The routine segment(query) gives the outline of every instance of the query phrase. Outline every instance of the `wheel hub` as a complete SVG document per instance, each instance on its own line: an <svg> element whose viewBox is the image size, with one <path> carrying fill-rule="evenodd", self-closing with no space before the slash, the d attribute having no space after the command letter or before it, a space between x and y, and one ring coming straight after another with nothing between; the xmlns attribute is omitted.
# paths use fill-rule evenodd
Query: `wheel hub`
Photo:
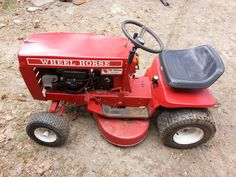
<svg viewBox="0 0 236 177"><path fill-rule="evenodd" d="M176 143L184 145L191 144L195 143L201 140L204 136L204 131L201 129L197 127L187 127L183 128L179 130L174 134L173 139L175 143L176 141Z"/></svg>
<svg viewBox="0 0 236 177"><path fill-rule="evenodd" d="M49 142L47 143L55 142L57 138L57 135L51 130L47 128L39 127L41 128L36 128L34 131L34 135L40 140L44 142Z"/></svg>

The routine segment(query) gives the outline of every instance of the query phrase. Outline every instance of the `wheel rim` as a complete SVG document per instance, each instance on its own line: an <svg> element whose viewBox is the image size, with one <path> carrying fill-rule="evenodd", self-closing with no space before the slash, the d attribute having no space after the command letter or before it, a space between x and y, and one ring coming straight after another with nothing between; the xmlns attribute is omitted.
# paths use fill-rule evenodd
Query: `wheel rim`
<svg viewBox="0 0 236 177"><path fill-rule="evenodd" d="M201 140L204 136L204 131L201 129L197 127L186 127L184 128L183 128L179 130L174 134L173 138L174 142L178 143L179 144L187 145L188 144L192 144L197 142Z"/></svg>
<svg viewBox="0 0 236 177"><path fill-rule="evenodd" d="M44 142L51 143L56 141L57 140L57 136L56 133L49 129L48 128L40 127L41 128L36 128L34 131L34 135L40 140Z"/></svg>

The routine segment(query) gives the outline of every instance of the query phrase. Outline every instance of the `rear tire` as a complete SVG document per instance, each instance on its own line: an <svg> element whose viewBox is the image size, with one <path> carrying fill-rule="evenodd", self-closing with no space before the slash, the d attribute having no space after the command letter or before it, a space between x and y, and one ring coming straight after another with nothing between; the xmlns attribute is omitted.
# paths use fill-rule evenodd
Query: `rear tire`
<svg viewBox="0 0 236 177"><path fill-rule="evenodd" d="M165 145L170 147L182 149L188 148L192 148L204 143L211 139L214 135L216 131L215 123L210 113L207 109L169 109L161 112L157 118L157 127L158 125L160 135L162 140Z"/></svg>
<svg viewBox="0 0 236 177"><path fill-rule="evenodd" d="M33 115L26 128L26 131L29 137L39 144L41 145L53 147L60 146L64 144L68 136L69 132L69 126L67 122L55 114L53 113L41 112L43 113L37 113Z"/></svg>

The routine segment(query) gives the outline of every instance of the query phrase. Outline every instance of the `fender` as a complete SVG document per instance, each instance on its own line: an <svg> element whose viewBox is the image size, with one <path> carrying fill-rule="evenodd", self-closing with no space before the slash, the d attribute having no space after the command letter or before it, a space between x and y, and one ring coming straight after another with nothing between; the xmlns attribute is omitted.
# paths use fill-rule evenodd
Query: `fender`
<svg viewBox="0 0 236 177"><path fill-rule="evenodd" d="M153 76L157 75L159 79L158 81L158 85L154 86L151 81L151 85L152 99L150 103L151 110L155 110L158 107L163 106L161 107L174 108L206 108L214 106L216 104L216 100L215 99L209 90L210 89L175 89L168 86L166 82L163 74L164 74L160 65L159 58L155 56L153 63L150 68L146 71L145 76L149 77L149 80L152 81Z"/></svg>

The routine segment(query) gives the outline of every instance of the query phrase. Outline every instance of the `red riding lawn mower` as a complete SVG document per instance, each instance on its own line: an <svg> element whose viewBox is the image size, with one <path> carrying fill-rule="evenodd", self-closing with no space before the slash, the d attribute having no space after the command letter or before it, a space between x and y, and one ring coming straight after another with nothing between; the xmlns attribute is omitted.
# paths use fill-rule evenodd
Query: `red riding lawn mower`
<svg viewBox="0 0 236 177"><path fill-rule="evenodd" d="M190 148L204 143L214 136L216 128L208 108L214 106L216 101L208 89L224 72L224 65L220 57L214 49L208 45L200 46L195 48L183 50L163 50L163 43L155 33L143 24L130 20L122 22L122 30L127 38L91 34L71 33L42 33L29 35L21 47L18 55L20 72L33 98L39 100L53 100L48 112L38 113L33 115L26 128L27 133L33 140L42 145L54 147L64 144L69 132L68 122L60 117L69 103L84 106L91 112L102 134L107 141L115 145L126 147L135 145L143 141L147 135L151 118L157 118L157 125L161 139L165 145L176 148ZM139 64L137 50L139 48L152 53L158 53L153 62L142 77L137 77L135 74ZM158 48L150 48L145 45L144 37L145 33L149 33L160 47ZM133 25L140 28L140 32L132 35L128 32L127 25Z"/></svg>

